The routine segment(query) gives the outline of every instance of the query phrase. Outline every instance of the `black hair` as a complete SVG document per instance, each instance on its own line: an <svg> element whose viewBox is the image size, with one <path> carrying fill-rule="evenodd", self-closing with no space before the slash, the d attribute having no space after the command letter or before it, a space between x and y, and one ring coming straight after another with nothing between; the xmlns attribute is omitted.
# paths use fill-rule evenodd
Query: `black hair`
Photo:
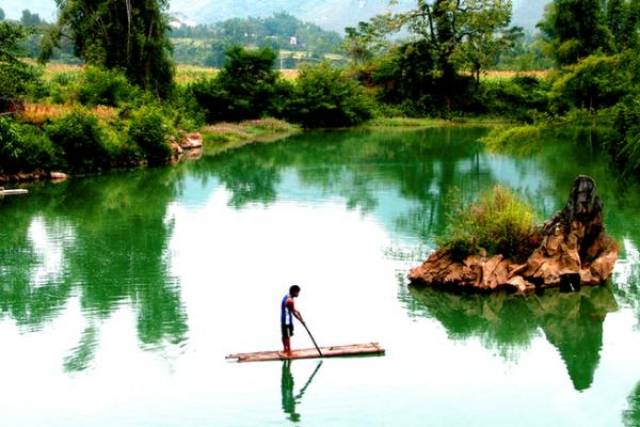
<svg viewBox="0 0 640 427"><path fill-rule="evenodd" d="M295 293L300 292L300 287L297 285L292 285L289 289L289 293L291 294Z"/></svg>

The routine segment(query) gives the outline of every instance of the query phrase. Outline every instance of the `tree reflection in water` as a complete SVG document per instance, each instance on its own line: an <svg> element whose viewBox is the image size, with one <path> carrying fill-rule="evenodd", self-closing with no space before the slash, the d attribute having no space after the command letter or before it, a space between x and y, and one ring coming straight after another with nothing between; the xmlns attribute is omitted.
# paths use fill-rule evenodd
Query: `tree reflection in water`
<svg viewBox="0 0 640 427"><path fill-rule="evenodd" d="M60 313L72 296L78 296L87 324L78 344L64 360L65 371L79 371L90 366L98 341L100 320L109 318L123 303L129 303L136 313L138 338L144 346L156 348L166 343L178 345L185 340L187 331L186 314L180 299L177 279L170 276L166 251L173 225L167 218L167 206L179 192L177 168L133 172L125 179L116 175L71 181L57 186L49 186L18 203L2 206L2 221L13 225L0 229L0 282L0 314L10 317L27 330L37 330ZM41 283L36 280L37 272L44 262L36 249L37 239L29 233L36 222L43 222L48 234L37 238L52 239L47 245L60 245L61 258L57 273Z"/></svg>
<svg viewBox="0 0 640 427"><path fill-rule="evenodd" d="M566 366L570 378L577 391L587 390L591 385L599 362L603 339L603 325L606 315L617 310L617 304L610 286L584 288L578 293L561 293L557 291L526 297L517 297L503 293L491 295L461 295L430 289L416 289L402 290L400 297L412 315L436 319L444 326L451 339L462 340L477 336L485 347L494 350L507 359L515 358L519 350L527 348L533 339L541 331L549 342L557 349Z"/></svg>
<svg viewBox="0 0 640 427"><path fill-rule="evenodd" d="M623 412L622 416L623 422L626 427L640 427L640 382L627 399L628 407Z"/></svg>

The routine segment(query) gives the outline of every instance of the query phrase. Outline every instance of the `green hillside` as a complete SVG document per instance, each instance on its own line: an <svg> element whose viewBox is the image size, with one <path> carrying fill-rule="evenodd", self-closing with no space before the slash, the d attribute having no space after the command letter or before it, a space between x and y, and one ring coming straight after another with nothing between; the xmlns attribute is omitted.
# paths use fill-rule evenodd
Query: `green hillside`
<svg viewBox="0 0 640 427"><path fill-rule="evenodd" d="M208 25L189 26L185 25L173 29L170 34L170 39L174 46L174 57L178 63L192 64L219 67L223 63L225 50L234 45L249 47L268 47L281 52L280 65L284 68L294 68L302 61L316 61L337 53L341 50L342 37L336 32L324 30L317 25L305 22L287 13L281 12L265 18L234 18Z"/></svg>

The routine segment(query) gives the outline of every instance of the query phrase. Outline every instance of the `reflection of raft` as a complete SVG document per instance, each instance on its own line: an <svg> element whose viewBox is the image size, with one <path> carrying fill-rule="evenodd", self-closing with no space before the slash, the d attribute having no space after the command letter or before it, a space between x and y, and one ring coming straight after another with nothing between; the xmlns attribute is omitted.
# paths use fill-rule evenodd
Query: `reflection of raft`
<svg viewBox="0 0 640 427"><path fill-rule="evenodd" d="M270 351L250 353L242 353L227 355L226 359L241 362L248 362L271 361L293 359L305 359L320 358L318 351L314 348L293 350L291 356L287 357L281 351ZM321 347L322 357L325 358L375 355L384 355L385 351L378 343L368 343L366 344L358 344L339 346L325 347Z"/></svg>
<svg viewBox="0 0 640 427"><path fill-rule="evenodd" d="M28 193L28 190L22 189L14 189L8 190L0 189L0 197L5 196L19 195L23 195Z"/></svg>

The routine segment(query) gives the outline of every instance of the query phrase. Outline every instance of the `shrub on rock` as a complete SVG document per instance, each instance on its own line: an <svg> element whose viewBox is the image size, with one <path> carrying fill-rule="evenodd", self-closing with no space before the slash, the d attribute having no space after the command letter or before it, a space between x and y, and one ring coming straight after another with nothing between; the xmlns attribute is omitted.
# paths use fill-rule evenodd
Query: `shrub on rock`
<svg viewBox="0 0 640 427"><path fill-rule="evenodd" d="M463 258L468 255L479 253L483 248L489 255L502 254L506 257L518 257L523 251L529 236L534 228L534 212L531 206L519 199L517 195L505 187L497 186L482 195L477 201L470 205L462 204L451 213L451 221L444 236L439 239L440 245L449 248L456 257Z"/></svg>

